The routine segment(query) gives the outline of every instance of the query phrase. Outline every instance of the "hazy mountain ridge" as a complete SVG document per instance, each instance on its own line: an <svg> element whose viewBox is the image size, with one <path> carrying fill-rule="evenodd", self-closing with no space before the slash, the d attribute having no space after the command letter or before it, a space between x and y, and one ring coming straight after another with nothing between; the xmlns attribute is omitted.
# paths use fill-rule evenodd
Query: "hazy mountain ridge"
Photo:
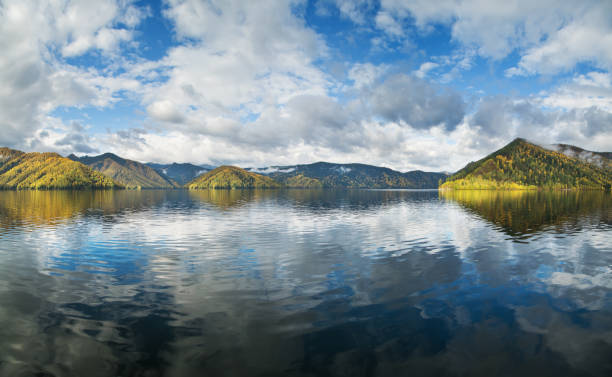
<svg viewBox="0 0 612 377"><path fill-rule="evenodd" d="M200 175L214 169L216 167L209 165L197 165L189 163L176 163L168 164L146 163L146 165L154 169L159 173L163 174L181 185L184 185L191 181Z"/></svg>
<svg viewBox="0 0 612 377"><path fill-rule="evenodd" d="M287 187L306 188L320 187L331 188L376 188L433 189L437 188L440 179L444 179L448 176L443 173L412 171L404 173L388 168L358 163L342 164L323 162L318 163L284 166L273 166L263 169L247 169L268 175Z"/></svg>
<svg viewBox="0 0 612 377"><path fill-rule="evenodd" d="M177 188L181 186L165 175L146 165L136 161L125 159L109 152L98 156L88 156L78 157L74 155L67 156L72 160L80 162L101 173L123 184L128 188L147 189L160 188L164 189Z"/></svg>
<svg viewBox="0 0 612 377"><path fill-rule="evenodd" d="M600 167L605 168L612 169L612 152L596 152L583 149L572 145L564 144L553 144L551 149L555 150L568 156L582 160L589 163L594 164Z"/></svg>
<svg viewBox="0 0 612 377"><path fill-rule="evenodd" d="M448 178L440 187L447 189L534 189L541 188L564 189L609 189L612 182L612 170L574 157L530 143L524 139L518 138L509 144L478 161L471 163Z"/></svg>
<svg viewBox="0 0 612 377"><path fill-rule="evenodd" d="M98 189L123 188L121 184L81 163L61 156L56 153L27 153L6 148L0 148L0 189L20 190L25 189Z"/></svg>

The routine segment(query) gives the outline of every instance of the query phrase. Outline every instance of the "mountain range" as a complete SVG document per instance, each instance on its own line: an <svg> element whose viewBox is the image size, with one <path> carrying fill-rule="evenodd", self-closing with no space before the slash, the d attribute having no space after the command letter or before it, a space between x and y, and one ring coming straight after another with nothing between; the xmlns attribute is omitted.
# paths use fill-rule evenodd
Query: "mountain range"
<svg viewBox="0 0 612 377"><path fill-rule="evenodd" d="M66 158L54 153L26 153L6 148L0 148L0 189L96 189L100 188L163 189L187 188L195 190L202 189L291 188L359 188L382 189L455 189L610 189L612 181L612 153L588 151L578 147L562 144L543 147L519 138L480 160L471 163L454 174L418 171L400 172L392 169L363 164L341 164L322 162L307 164L242 169L234 166L223 166L216 168L209 165L143 163L122 158L109 152L95 157L70 155Z"/></svg>
<svg viewBox="0 0 612 377"><path fill-rule="evenodd" d="M249 170L268 175L280 183L288 187L299 188L314 188L318 187L329 188L368 188L381 189L385 188L412 189L434 189L438 187L438 182L445 179L447 175L443 173L437 173L418 171L412 171L404 173L387 168L363 164L340 164L324 162L318 162L313 164L284 166L274 166L263 169L249 169Z"/></svg>

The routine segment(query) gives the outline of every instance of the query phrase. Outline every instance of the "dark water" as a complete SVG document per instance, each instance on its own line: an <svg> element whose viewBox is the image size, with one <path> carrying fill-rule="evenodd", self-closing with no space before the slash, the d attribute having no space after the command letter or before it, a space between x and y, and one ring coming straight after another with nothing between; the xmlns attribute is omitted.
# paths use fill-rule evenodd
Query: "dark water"
<svg viewBox="0 0 612 377"><path fill-rule="evenodd" d="M366 191L294 191L282 192L172 191L114 192L0 192L0 376L612 376L612 196L604 193L538 193Z"/></svg>

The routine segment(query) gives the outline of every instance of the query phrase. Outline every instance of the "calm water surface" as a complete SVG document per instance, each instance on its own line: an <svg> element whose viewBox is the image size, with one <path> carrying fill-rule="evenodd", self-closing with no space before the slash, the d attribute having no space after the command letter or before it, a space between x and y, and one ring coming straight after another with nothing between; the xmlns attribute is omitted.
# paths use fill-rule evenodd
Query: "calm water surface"
<svg viewBox="0 0 612 377"><path fill-rule="evenodd" d="M61 192L0 192L0 376L538 376L612 376L612 195L603 193L535 193L375 191L223 191Z"/></svg>

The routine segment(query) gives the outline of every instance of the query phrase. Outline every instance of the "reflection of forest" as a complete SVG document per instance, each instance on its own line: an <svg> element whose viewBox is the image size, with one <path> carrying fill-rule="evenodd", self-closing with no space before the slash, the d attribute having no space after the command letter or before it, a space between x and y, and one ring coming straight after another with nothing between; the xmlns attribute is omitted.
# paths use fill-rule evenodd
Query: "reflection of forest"
<svg viewBox="0 0 612 377"><path fill-rule="evenodd" d="M534 233L548 226L553 226L577 224L579 219L589 219L598 222L602 221L609 223L612 216L612 194L600 191L506 191L484 190L445 190L439 192L442 198L452 200L473 212L503 228L509 235L514 236Z"/></svg>
<svg viewBox="0 0 612 377"><path fill-rule="evenodd" d="M252 190L254 189L240 190L211 189L209 190L189 190L189 194L190 198L214 205L216 207L223 209L228 209L234 207L240 207L252 201L258 201L267 198L273 197L277 195L276 190Z"/></svg>
<svg viewBox="0 0 612 377"><path fill-rule="evenodd" d="M163 201L169 192L161 191L115 191L109 190L87 191L68 191L64 190L50 191L36 191L0 191L0 226L5 227L16 223L49 224L79 215L89 210L95 210L105 214L114 214L126 209L133 211L151 206Z"/></svg>
<svg viewBox="0 0 612 377"><path fill-rule="evenodd" d="M167 201L174 202L181 202L187 197L196 203L208 203L221 210L243 206L249 203L269 200L283 202L289 205L314 210L344 208L354 210L363 210L402 201L430 200L438 192L430 191L417 192L401 191L338 190L315 189L311 190L293 189L291 190L196 190L192 191L180 190L145 190L141 191L117 190L70 191L66 190L48 191L0 191L0 226L9 226L16 223L47 224L66 219L91 211L107 215L120 213L125 210L133 212L153 207Z"/></svg>
<svg viewBox="0 0 612 377"><path fill-rule="evenodd" d="M340 208L354 210L363 210L403 201L417 201L430 200L438 195L436 191L381 190L339 189L289 189L287 190L191 190L189 194L191 198L225 209L242 206L250 202L266 200L286 201L290 205L298 206L304 209L318 210L323 209L335 209Z"/></svg>

